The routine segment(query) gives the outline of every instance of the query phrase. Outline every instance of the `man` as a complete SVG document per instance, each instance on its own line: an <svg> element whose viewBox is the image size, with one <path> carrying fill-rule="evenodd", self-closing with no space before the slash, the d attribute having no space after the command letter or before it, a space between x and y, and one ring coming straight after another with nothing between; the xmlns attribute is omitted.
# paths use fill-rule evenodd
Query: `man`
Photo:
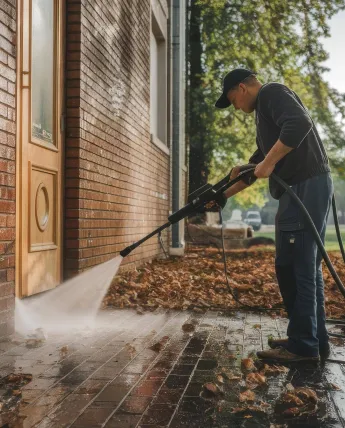
<svg viewBox="0 0 345 428"><path fill-rule="evenodd" d="M257 149L248 162L256 164L254 175L259 179L268 178L274 172L289 185L306 207L323 241L333 192L333 187L327 155L315 125L298 96L286 86L278 83L261 84L254 72L246 69L235 69L226 75L223 81L223 93L214 105L219 108L233 107L249 114L255 111L257 135L256 139ZM288 339L274 340L269 343L273 349L256 353L259 358L281 363L308 360L316 360L329 355L329 339L325 324L324 291L320 254L310 228L296 204L280 185L270 178L269 183L271 195L280 202L276 218L276 274L280 290L289 318L287 333ZM240 181L223 193L228 198L248 187L248 182ZM239 166L232 169L231 178L235 178L241 170Z"/></svg>

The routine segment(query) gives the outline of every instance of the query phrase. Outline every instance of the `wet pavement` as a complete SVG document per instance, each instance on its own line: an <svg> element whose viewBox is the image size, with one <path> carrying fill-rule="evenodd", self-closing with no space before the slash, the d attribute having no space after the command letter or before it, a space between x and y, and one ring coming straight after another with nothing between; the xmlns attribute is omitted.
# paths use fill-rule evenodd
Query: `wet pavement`
<svg viewBox="0 0 345 428"><path fill-rule="evenodd" d="M343 427L345 420L345 352L342 344L334 345L331 358L344 361L344 365L329 361L325 365L301 363L287 366L289 370L268 377L264 387L254 389L255 400L240 403L239 398L247 388L241 377L241 361L267 345L267 337L284 337L287 321L258 314L242 313L227 314L209 311L203 314L188 312L164 311L140 315L130 310L110 310L103 313L107 322L96 328L62 335L51 335L45 340L29 341L16 337L0 343L0 387L1 401L0 426L9 428L50 427L54 428L73 427L133 428L138 427L293 427ZM278 398L290 383L295 388L302 386L312 388L320 400L299 417L284 417L279 410ZM205 383L217 388L213 392L205 388Z"/></svg>

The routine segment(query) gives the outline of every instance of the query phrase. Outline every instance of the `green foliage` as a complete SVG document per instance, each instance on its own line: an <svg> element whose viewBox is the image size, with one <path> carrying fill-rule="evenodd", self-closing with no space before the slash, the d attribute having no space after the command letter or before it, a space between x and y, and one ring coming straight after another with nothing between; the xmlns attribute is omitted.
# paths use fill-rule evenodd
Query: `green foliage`
<svg viewBox="0 0 345 428"><path fill-rule="evenodd" d="M310 112L321 133L333 166L341 176L345 176L344 150L345 138L341 122L345 117L345 96L329 85L322 75L326 69L322 63L327 59L327 54L322 45L321 38L329 37L328 19L345 7L345 0L189 0L190 16L197 15L200 34L201 73L196 77L189 73L188 77L190 90L189 102L192 113L203 126L202 135L193 134L189 143L196 145L204 144L204 172L209 173L209 181L215 181L228 173L233 165L247 163L248 159L255 149L255 126L253 117L232 109L218 110L213 106L221 91L221 81L225 74L233 68L242 66L257 71L261 82L278 81L285 84L298 93ZM245 208L253 203L261 206L265 203L267 190L267 180L261 181L236 197L236 203ZM190 44L189 50L195 53L196 45ZM199 85L193 85L193 80L197 77ZM193 57L189 54L189 63Z"/></svg>

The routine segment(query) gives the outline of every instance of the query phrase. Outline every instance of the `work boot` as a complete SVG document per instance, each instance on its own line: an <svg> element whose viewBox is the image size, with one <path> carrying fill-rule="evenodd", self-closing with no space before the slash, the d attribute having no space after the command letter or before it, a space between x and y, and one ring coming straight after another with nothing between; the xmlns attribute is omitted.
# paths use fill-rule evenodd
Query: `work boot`
<svg viewBox="0 0 345 428"><path fill-rule="evenodd" d="M288 338L284 339L273 339L269 338L268 340L268 344L270 348L275 349L281 347L286 348L288 344Z"/></svg>
<svg viewBox="0 0 345 428"><path fill-rule="evenodd" d="M272 349L276 349L280 347L282 347L286 349L288 344L288 340L287 338L285 339L268 339L268 344ZM321 344L319 346L319 352L320 358L324 360L328 358L330 354L330 350L331 350L329 342L325 342L327 343Z"/></svg>
<svg viewBox="0 0 345 428"><path fill-rule="evenodd" d="M320 357L322 360L326 360L330 355L331 351L331 347L328 341L324 344L320 344L319 347L319 353Z"/></svg>
<svg viewBox="0 0 345 428"><path fill-rule="evenodd" d="M262 351L257 352L258 358L275 363L283 363L304 362L317 362L320 360L320 356L312 357L307 357L294 354L282 347L279 348Z"/></svg>

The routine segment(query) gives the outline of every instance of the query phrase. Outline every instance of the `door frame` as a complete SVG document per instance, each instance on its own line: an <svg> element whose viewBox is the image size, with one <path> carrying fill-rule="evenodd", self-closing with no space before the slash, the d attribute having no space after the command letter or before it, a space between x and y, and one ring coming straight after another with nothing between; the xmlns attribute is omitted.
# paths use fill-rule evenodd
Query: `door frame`
<svg viewBox="0 0 345 428"><path fill-rule="evenodd" d="M22 136L23 124L23 118L22 89L31 84L31 47L32 43L31 34L31 13L27 23L29 27L28 32L30 38L28 58L30 70L28 73L23 72L24 61L23 54L24 33L23 0L17 0L17 23L16 88L16 196L15 271L15 296L20 298L26 295L27 289L26 285L22 284L23 256L23 243L29 243L30 226L26 231L22 231L22 219L24 214L22 196L23 196L22 175L22 167L23 161L22 156L23 140ZM60 150L60 198L59 215L60 221L59 230L61 238L60 243L60 277L62 282L63 277L64 217L64 169L65 131L64 126L65 108L65 79L66 71L65 67L66 13L66 0L54 0L54 10L57 21L55 23L54 46L54 102L53 106L54 118L54 129L56 137L56 143L57 151ZM27 112L29 124L32 124L32 112L31 93L30 96L30 104ZM45 147L45 142L35 140L32 136L31 143ZM26 211L26 215L30 216L29 209L30 206L29 202ZM29 0L30 12L32 9L32 0ZM58 79L55 77L58 69ZM23 78L26 73L27 78Z"/></svg>

